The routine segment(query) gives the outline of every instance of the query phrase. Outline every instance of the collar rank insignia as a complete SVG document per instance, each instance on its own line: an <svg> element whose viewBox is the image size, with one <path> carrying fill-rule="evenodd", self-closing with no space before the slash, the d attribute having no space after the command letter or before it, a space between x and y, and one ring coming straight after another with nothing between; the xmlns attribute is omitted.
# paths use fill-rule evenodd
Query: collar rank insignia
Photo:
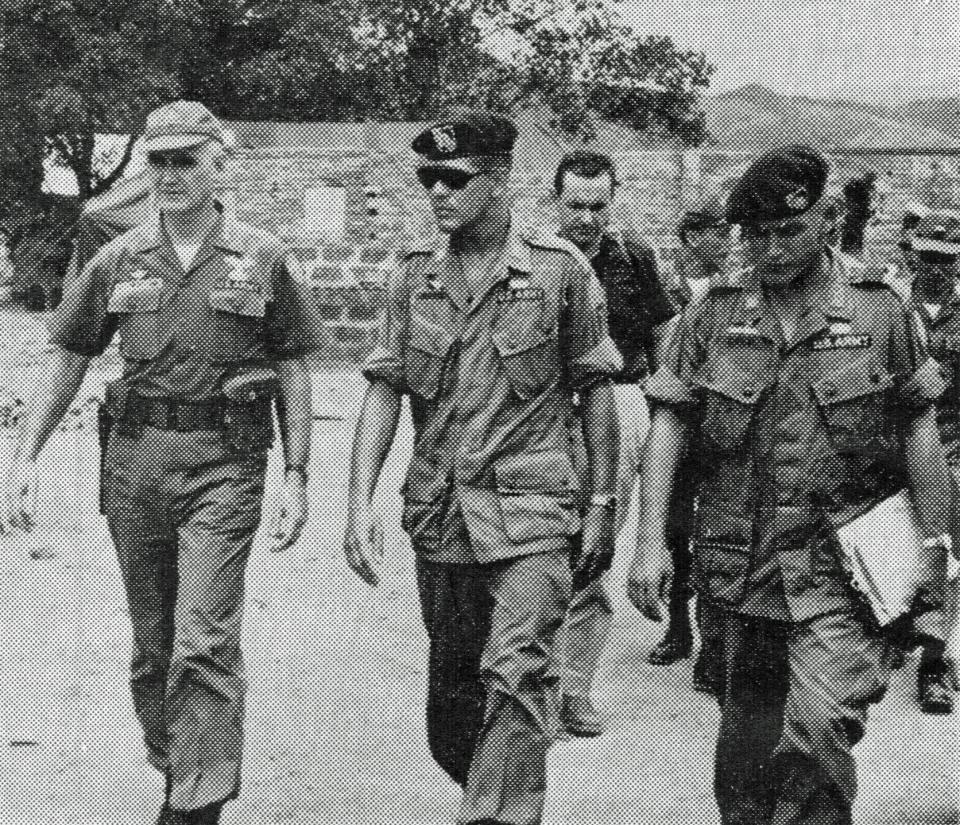
<svg viewBox="0 0 960 825"><path fill-rule="evenodd" d="M784 202L789 209L797 213L802 212L808 208L810 204L810 200L808 192L806 188L802 186L788 193L784 197Z"/></svg>

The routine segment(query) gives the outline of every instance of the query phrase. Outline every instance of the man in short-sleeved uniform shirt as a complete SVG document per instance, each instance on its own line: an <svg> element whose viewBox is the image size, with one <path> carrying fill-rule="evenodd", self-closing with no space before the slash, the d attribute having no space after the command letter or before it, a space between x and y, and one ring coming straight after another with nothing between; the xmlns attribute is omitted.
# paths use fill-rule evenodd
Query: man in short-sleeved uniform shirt
<svg viewBox="0 0 960 825"><path fill-rule="evenodd" d="M413 251L392 283L379 345L363 366L370 385L355 442L346 548L349 564L370 583L376 582L369 501L396 425L401 395L409 396L415 434L413 455L403 487L403 525L413 545L424 622L431 642L427 722L429 744L435 760L464 790L457 823L531 825L541 822L546 780L546 753L553 734L547 697L553 641L570 597L571 540L581 527L575 497L579 485L571 458L572 395L582 394L595 457L596 501L584 516L584 560L605 558L591 573L598 576L612 555L612 500L616 439L610 378L622 364L608 333L602 288L577 250L551 233L520 235L510 229L505 184L515 132L509 120L468 111L431 127L413 142L422 160L418 172L446 238L431 248Z"/></svg>
<svg viewBox="0 0 960 825"><path fill-rule="evenodd" d="M158 822L164 825L210 825L218 821L223 803L239 794L245 691L240 645L244 571L260 518L268 448L273 440L273 400L275 395L288 467L283 491L289 516L297 522L288 538L295 541L306 515L305 487L310 425L309 378L301 361L307 346L307 307L294 286L283 247L275 238L223 214L212 198L214 177L222 162L222 129L211 113L199 103L178 101L150 114L144 136L150 171L161 199L196 198L196 204L185 206L187 241L168 232L174 211L162 212L104 246L68 286L50 325L50 339L70 378L54 391L49 410L76 391L90 358L101 354L116 334L123 363L122 379L108 386L106 405L113 420L103 454L102 505L119 558L133 629L132 694L152 765L166 775L166 795ZM46 439L37 420L53 420L42 405L25 431L29 455ZM191 225L207 227L205 234L189 237Z"/></svg>
<svg viewBox="0 0 960 825"><path fill-rule="evenodd" d="M683 418L697 421L706 472L700 487L692 541L694 574L698 589L723 607L726 679L714 787L724 825L849 823L856 784L852 747L862 738L868 705L882 698L890 669L887 641L845 577L835 543L835 528L910 483L927 529L939 528L938 545L949 517L949 503L943 500L947 470L937 441L931 406L944 385L900 299L880 281L866 277L854 261L819 245L828 235L833 212L821 199L828 166L819 154L806 147L789 147L760 156L736 186L727 205L728 220L741 224L756 268L687 310L662 368L645 386L654 409L650 447L651 471L644 483L657 485L653 471L675 463ZM641 552L629 579L630 596L647 611L656 576L643 580ZM924 583L943 590L937 572L947 557L939 545ZM657 511L650 502L669 493L661 486L645 504L645 514ZM641 532L652 538L661 526ZM804 293L797 282L812 284Z"/></svg>

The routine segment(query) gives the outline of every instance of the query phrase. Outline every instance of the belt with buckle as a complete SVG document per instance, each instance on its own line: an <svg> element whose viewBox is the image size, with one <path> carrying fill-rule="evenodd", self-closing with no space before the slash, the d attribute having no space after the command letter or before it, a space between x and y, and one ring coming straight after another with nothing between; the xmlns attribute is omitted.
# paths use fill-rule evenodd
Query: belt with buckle
<svg viewBox="0 0 960 825"><path fill-rule="evenodd" d="M185 432L223 429L225 408L222 401L188 402L161 397L149 398L130 393L125 406L123 417L123 424L137 426L149 426L159 430L168 430Z"/></svg>

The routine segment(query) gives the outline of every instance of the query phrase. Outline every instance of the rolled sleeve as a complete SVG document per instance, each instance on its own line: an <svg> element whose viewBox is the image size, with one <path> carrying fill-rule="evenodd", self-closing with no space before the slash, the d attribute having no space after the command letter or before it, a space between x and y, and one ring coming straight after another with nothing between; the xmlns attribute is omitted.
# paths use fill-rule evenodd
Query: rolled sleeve
<svg viewBox="0 0 960 825"><path fill-rule="evenodd" d="M298 360L317 349L319 344L310 312L310 294L308 286L296 283L285 255L281 255L273 266L272 276L273 296L268 312L266 328L266 345L271 358L277 360Z"/></svg>
<svg viewBox="0 0 960 825"><path fill-rule="evenodd" d="M940 366L928 353L921 325L922 320L898 303L892 326L890 346L890 367L896 378L897 401L901 409L908 412L920 412L935 402L947 388Z"/></svg>
<svg viewBox="0 0 960 825"><path fill-rule="evenodd" d="M600 380L613 377L623 369L623 358L608 332L607 311L603 288L593 271L571 259L567 288L567 298L566 329L564 334L566 371L568 387L571 392L581 392Z"/></svg>
<svg viewBox="0 0 960 825"><path fill-rule="evenodd" d="M66 286L61 303L52 314L48 322L49 339L52 344L77 355L92 356L100 355L110 343L117 328L117 318L107 311L112 283L113 255L105 247L84 268L82 272Z"/></svg>
<svg viewBox="0 0 960 825"><path fill-rule="evenodd" d="M644 392L651 406L658 403L678 408L688 408L696 406L699 400L694 390L690 378L698 365L698 349L694 346L695 338L695 309L688 308L674 327L664 346L664 355L659 369L644 382Z"/></svg>
<svg viewBox="0 0 960 825"><path fill-rule="evenodd" d="M388 286L388 298L378 332L377 344L362 366L362 373L369 382L383 381L401 394L407 393L403 356L408 335L409 323L409 294L406 285L406 274L401 268L391 276Z"/></svg>

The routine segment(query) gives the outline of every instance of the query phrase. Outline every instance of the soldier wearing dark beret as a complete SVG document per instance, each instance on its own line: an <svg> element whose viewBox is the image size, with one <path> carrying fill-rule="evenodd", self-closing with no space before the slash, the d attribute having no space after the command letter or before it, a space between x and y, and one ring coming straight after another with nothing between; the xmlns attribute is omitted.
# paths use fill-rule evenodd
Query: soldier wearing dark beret
<svg viewBox="0 0 960 825"><path fill-rule="evenodd" d="M790 146L763 154L748 168L729 196L726 219L740 224L745 270L687 309L659 369L645 386L653 414L645 459L637 553L628 578L628 595L649 618L659 619L672 572L666 536L674 474L692 431L697 431L704 465L691 544L696 588L722 607L726 677L716 758L715 791L724 825L850 823L856 780L852 748L863 736L868 707L884 694L891 661L889 642L844 575L835 530L906 486L911 491L927 541L912 580L923 605L942 604L950 526L949 476L936 426L934 402L945 387L940 370L928 354L910 311L885 283L827 245L837 217L834 205L822 197L829 167L821 155L807 146Z"/></svg>
<svg viewBox="0 0 960 825"><path fill-rule="evenodd" d="M557 679L551 660L554 640L570 600L572 555L577 579L589 585L612 561L618 429L611 381L623 362L608 332L603 289L579 249L550 231L525 234L510 226L510 155L517 132L509 120L482 112L458 112L421 132L412 143L420 158L416 173L431 203L443 240L412 250L392 282L378 346L363 367L370 385L355 436L345 548L348 563L367 583L377 583L382 548L370 505L378 476L393 439L404 395L409 397L416 440L403 488L403 525L413 545L423 618L431 643L426 725L431 752L439 765L464 789L457 823L534 825L542 819L546 781L546 757L554 728L548 699ZM588 461L584 511L579 512L570 425L576 393Z"/></svg>

